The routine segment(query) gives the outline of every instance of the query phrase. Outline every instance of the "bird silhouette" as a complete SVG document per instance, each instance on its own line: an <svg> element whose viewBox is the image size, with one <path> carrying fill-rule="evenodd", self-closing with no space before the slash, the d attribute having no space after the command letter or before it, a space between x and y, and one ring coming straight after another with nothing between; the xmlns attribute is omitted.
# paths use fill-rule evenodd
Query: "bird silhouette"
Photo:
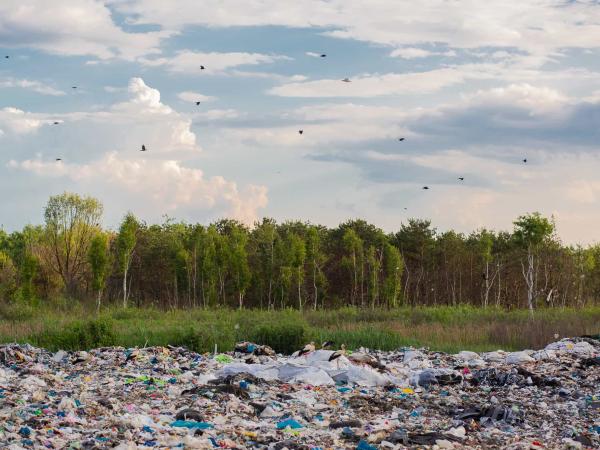
<svg viewBox="0 0 600 450"><path fill-rule="evenodd" d="M464 177L459 177L457 178L461 181L464 181Z"/></svg>
<svg viewBox="0 0 600 450"><path fill-rule="evenodd" d="M62 161L62 159L60 158L56 158L56 161Z"/></svg>
<svg viewBox="0 0 600 450"><path fill-rule="evenodd" d="M406 138L402 137L397 139L401 142L405 140L405 139Z"/></svg>
<svg viewBox="0 0 600 450"><path fill-rule="evenodd" d="M303 130L301 129L302 130L298 130L298 133L302 135L303 134Z"/></svg>
<svg viewBox="0 0 600 450"><path fill-rule="evenodd" d="M5 59L9 59L11 57L7 55L6 54Z"/></svg>
<svg viewBox="0 0 600 450"><path fill-rule="evenodd" d="M77 89L77 86L72 86L72 89Z"/></svg>
<svg viewBox="0 0 600 450"><path fill-rule="evenodd" d="M345 78L340 81L345 82L347 83L352 81L348 78Z"/></svg>
<svg viewBox="0 0 600 450"><path fill-rule="evenodd" d="M196 101L195 103L197 106L201 104L201 102L200 101Z"/></svg>
<svg viewBox="0 0 600 450"><path fill-rule="evenodd" d="M407 210L407 207L402 208L405 210Z"/></svg>
<svg viewBox="0 0 600 450"><path fill-rule="evenodd" d="M321 54L320 57L322 58L324 58L328 55L325 54Z"/></svg>
<svg viewBox="0 0 600 450"><path fill-rule="evenodd" d="M429 190L429 187L427 186L423 186L423 188L421 189L425 190Z"/></svg>
<svg viewBox="0 0 600 450"><path fill-rule="evenodd" d="M527 163L527 159L526 158L522 160L524 162L522 163Z"/></svg>
<svg viewBox="0 0 600 450"><path fill-rule="evenodd" d="M53 123L54 125L58 125L61 123L57 121L54 121Z"/></svg>
<svg viewBox="0 0 600 450"><path fill-rule="evenodd" d="M200 68L201 70L205 70L205 66L201 65Z"/></svg>
<svg viewBox="0 0 600 450"><path fill-rule="evenodd" d="M146 146L143 144L141 148L141 151L147 151Z"/></svg>

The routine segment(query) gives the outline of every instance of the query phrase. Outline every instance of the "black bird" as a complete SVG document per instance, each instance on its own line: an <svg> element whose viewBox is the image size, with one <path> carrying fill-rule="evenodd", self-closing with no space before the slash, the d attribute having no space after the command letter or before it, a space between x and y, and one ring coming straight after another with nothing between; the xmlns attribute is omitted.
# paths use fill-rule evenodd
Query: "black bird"
<svg viewBox="0 0 600 450"><path fill-rule="evenodd" d="M407 207L402 208L405 210L407 210Z"/></svg>
<svg viewBox="0 0 600 450"><path fill-rule="evenodd" d="M398 139L400 142L404 141L405 139L406 138L402 137Z"/></svg>
<svg viewBox="0 0 600 450"><path fill-rule="evenodd" d="M348 78L345 78L340 81L345 82L347 83L352 81Z"/></svg>
<svg viewBox="0 0 600 450"><path fill-rule="evenodd" d="M320 57L322 58L324 58L328 55L325 54L321 54Z"/></svg>
<svg viewBox="0 0 600 450"><path fill-rule="evenodd" d="M464 181L464 177L459 177L457 178L461 181Z"/></svg>
<svg viewBox="0 0 600 450"><path fill-rule="evenodd" d="M334 342L332 341L326 341L322 343L321 348L324 349L328 349L334 345Z"/></svg>
<svg viewBox="0 0 600 450"><path fill-rule="evenodd" d="M205 70L205 66L201 65L200 68L201 70Z"/></svg>
<svg viewBox="0 0 600 450"><path fill-rule="evenodd" d="M59 125L61 123L57 121L56 121L52 123L55 125Z"/></svg>
<svg viewBox="0 0 600 450"><path fill-rule="evenodd" d="M301 129L302 130L298 130L298 133L302 135L303 134L303 130Z"/></svg>
<svg viewBox="0 0 600 450"><path fill-rule="evenodd" d="M72 86L72 89L77 89L77 86Z"/></svg>
<svg viewBox="0 0 600 450"><path fill-rule="evenodd" d="M9 59L11 57L7 55L6 54L5 59Z"/></svg>
<svg viewBox="0 0 600 450"><path fill-rule="evenodd" d="M197 106L201 104L201 102L200 101L196 101L195 103Z"/></svg>
<svg viewBox="0 0 600 450"><path fill-rule="evenodd" d="M427 190L430 188L427 186L423 186L422 190L423 188L423 190Z"/></svg>
<svg viewBox="0 0 600 450"><path fill-rule="evenodd" d="M146 151L147 150L144 144L143 146L142 144L141 151Z"/></svg>
<svg viewBox="0 0 600 450"><path fill-rule="evenodd" d="M527 163L527 159L526 158L522 160L524 162L522 163Z"/></svg>
<svg viewBox="0 0 600 450"><path fill-rule="evenodd" d="M62 159L60 158L56 158L56 161L62 161Z"/></svg>

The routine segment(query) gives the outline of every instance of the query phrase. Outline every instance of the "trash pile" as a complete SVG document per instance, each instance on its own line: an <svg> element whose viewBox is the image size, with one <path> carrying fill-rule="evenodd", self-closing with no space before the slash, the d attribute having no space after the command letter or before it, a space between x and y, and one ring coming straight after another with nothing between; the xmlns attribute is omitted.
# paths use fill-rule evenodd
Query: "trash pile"
<svg viewBox="0 0 600 450"><path fill-rule="evenodd" d="M258 448L271 449L316 449L489 448L535 449L552 448L600 448L600 341L590 338L574 338L557 341L538 351L474 353L467 350L454 355L407 347L394 352L316 350L313 344L291 356L278 355L269 347L247 342L239 343L234 352L223 354L199 354L180 347L122 348L100 348L88 351L54 353L27 345L0 345L0 449L173 449Z"/></svg>

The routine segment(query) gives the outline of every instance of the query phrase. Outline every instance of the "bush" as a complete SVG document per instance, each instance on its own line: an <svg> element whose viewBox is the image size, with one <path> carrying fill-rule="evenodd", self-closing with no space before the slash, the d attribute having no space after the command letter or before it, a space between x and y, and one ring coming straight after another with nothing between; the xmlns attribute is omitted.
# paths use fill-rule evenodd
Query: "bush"
<svg viewBox="0 0 600 450"><path fill-rule="evenodd" d="M31 305L22 303L0 303L0 320L17 321L26 321L34 318L37 312L35 307Z"/></svg>
<svg viewBox="0 0 600 450"><path fill-rule="evenodd" d="M279 353L290 354L302 347L305 343L304 339L305 329L303 324L293 323L283 324L262 325L253 331L250 339L258 344L264 345L268 345Z"/></svg>
<svg viewBox="0 0 600 450"><path fill-rule="evenodd" d="M41 346L52 349L77 350L86 350L94 348L114 345L116 338L111 320L102 318L85 321L75 321L64 328L60 330L47 331L43 333L35 339Z"/></svg>

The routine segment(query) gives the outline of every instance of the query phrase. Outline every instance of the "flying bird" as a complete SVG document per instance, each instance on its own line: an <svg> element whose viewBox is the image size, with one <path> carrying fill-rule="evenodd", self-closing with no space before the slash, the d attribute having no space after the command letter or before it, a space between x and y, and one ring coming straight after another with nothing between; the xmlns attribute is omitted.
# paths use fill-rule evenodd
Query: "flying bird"
<svg viewBox="0 0 600 450"><path fill-rule="evenodd" d="M72 89L77 89L77 86L72 86Z"/></svg>
<svg viewBox="0 0 600 450"><path fill-rule="evenodd" d="M143 144L141 148L141 151L147 151L147 150L144 144Z"/></svg>
<svg viewBox="0 0 600 450"><path fill-rule="evenodd" d="M58 125L61 123L57 121L54 121L53 123L54 125Z"/></svg>
<svg viewBox="0 0 600 450"><path fill-rule="evenodd" d="M299 351L298 356L299 357L315 351L315 343L311 341L310 343L306 345Z"/></svg>
<svg viewBox="0 0 600 450"><path fill-rule="evenodd" d="M427 186L423 186L422 190L423 188L423 190L427 190L430 188Z"/></svg>
<svg viewBox="0 0 600 450"><path fill-rule="evenodd" d="M11 57L7 55L6 54L5 59L9 59Z"/></svg>
<svg viewBox="0 0 600 450"><path fill-rule="evenodd" d="M200 101L196 101L195 103L197 106L201 104L201 102Z"/></svg>
<svg viewBox="0 0 600 450"><path fill-rule="evenodd" d="M56 161L62 161L62 159L60 158L56 158Z"/></svg>
<svg viewBox="0 0 600 450"><path fill-rule="evenodd" d="M328 55L324 54L320 54L321 59L322 58L324 58Z"/></svg>
<svg viewBox="0 0 600 450"><path fill-rule="evenodd" d="M201 70L205 70L205 66L201 65L200 68Z"/></svg>
<svg viewBox="0 0 600 450"><path fill-rule="evenodd" d="M302 130L298 130L298 133L302 135L303 134L303 130L301 129Z"/></svg>
<svg viewBox="0 0 600 450"><path fill-rule="evenodd" d="M352 81L348 78L345 78L340 81L345 82L347 83Z"/></svg>
<svg viewBox="0 0 600 450"><path fill-rule="evenodd" d="M402 137L397 139L401 142L405 140L405 139L406 138Z"/></svg>
<svg viewBox="0 0 600 450"><path fill-rule="evenodd" d="M459 177L457 178L461 181L464 181L464 177Z"/></svg>
<svg viewBox="0 0 600 450"><path fill-rule="evenodd" d="M527 163L527 159L526 158L522 160L524 162L522 163Z"/></svg>

